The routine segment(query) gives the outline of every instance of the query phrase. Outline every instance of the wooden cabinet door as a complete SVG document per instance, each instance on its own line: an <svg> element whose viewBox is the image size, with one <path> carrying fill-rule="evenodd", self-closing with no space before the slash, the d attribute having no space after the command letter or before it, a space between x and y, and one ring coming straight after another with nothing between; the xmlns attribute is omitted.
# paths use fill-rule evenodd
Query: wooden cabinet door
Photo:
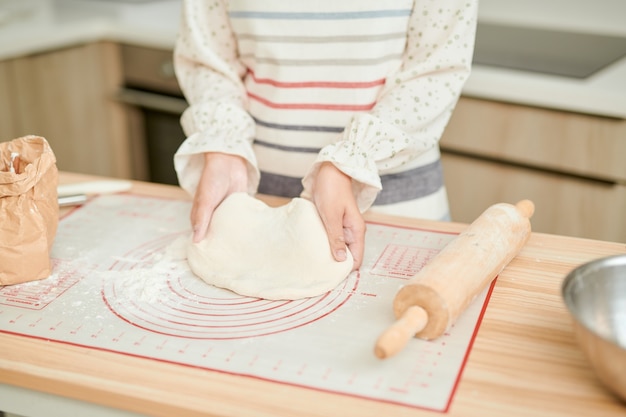
<svg viewBox="0 0 626 417"><path fill-rule="evenodd" d="M573 113L478 99L461 97L441 140L442 149L470 155L474 155L583 177L626 183L626 165L623 160L626 155L626 120Z"/></svg>
<svg viewBox="0 0 626 417"><path fill-rule="evenodd" d="M18 122L14 105L16 93L14 86L14 80L12 74L12 66L10 62L0 62L0 142L7 141L13 139L17 136L19 131L18 126Z"/></svg>
<svg viewBox="0 0 626 417"><path fill-rule="evenodd" d="M103 42L83 45L47 53L18 58L2 63L6 80L11 85L12 97L1 106L8 106L12 124L8 129L2 128L2 134L7 139L28 134L43 136L48 140L57 158L57 165L60 170L118 177L131 177L130 156L124 112L121 104L114 102L113 97L121 85L121 60L118 45L111 43ZM4 80L0 74L0 84Z"/></svg>
<svg viewBox="0 0 626 417"><path fill-rule="evenodd" d="M626 242L626 217L623 212L626 207L626 186L617 184L552 173L459 155L444 153L442 157L445 178L449 196L452 220L469 223L477 217L490 205L501 202L515 203L522 199L530 199L535 203L536 209L531 221L533 231L547 233L621 242Z"/></svg>

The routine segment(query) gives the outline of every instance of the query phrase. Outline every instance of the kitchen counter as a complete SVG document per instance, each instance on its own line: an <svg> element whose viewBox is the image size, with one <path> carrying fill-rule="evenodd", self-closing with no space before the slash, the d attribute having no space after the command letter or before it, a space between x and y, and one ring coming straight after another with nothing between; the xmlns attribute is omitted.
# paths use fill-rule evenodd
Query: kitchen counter
<svg viewBox="0 0 626 417"><path fill-rule="evenodd" d="M332 412L337 415L362 417L388 415L412 417L443 415L438 412L277 383L261 379L214 371L42 339L21 336L3 328L0 332L0 405L12 405L7 411L24 412L42 405L32 416L69 415L116 415L193 416L207 415L216 416L252 415L259 416L325 416ZM564 276L579 264L601 257L626 252L626 246L621 244L533 233L519 255L498 276L453 399L446 416L579 416L600 415L607 417L624 415L625 406L600 385L575 340L572 323L561 300L560 287ZM451 233L461 232L466 225L370 215L367 220ZM179 187L135 182L131 193L177 199L189 199ZM83 175L60 173L60 183L69 183L93 179ZM272 198L270 204L280 204L283 200Z"/></svg>
<svg viewBox="0 0 626 417"><path fill-rule="evenodd" d="M15 57L45 52L74 45L102 40L108 40L165 49L173 49L179 22L180 0L117 1L95 0L0 0L0 59L8 59Z"/></svg>
<svg viewBox="0 0 626 417"><path fill-rule="evenodd" d="M52 50L76 44L106 39L126 43L169 49L173 47L177 29L180 0L124 1L87 0L0 0L0 59L4 59ZM583 79L482 65L476 65L463 91L464 95L475 97L617 118L626 118L626 56L588 77ZM604 0L600 2L568 2L564 0L553 0L549 3L536 0L523 2L483 0L479 10L479 22L500 24L531 28L548 28L575 32L626 37L626 28L621 20L626 13L626 3L615 0Z"/></svg>
<svg viewBox="0 0 626 417"><path fill-rule="evenodd" d="M588 77L583 79L488 66L475 65L471 76L465 86L464 94L468 96L522 104L624 119L626 115L626 55ZM521 28L547 29L563 33L601 35L622 38L626 43L626 27L623 23L623 16L626 16L626 2L619 0L582 1L560 0L528 0L524 1L508 0L481 0L479 8L479 24L493 24ZM526 49L540 48L539 41L532 45L525 45ZM575 43L567 46L576 50ZM597 48L602 48L602 44L598 44Z"/></svg>

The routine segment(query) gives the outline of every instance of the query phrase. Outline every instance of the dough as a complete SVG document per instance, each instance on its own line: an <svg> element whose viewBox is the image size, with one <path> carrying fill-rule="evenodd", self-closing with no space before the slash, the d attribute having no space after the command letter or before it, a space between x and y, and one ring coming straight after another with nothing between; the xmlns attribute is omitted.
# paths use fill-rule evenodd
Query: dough
<svg viewBox="0 0 626 417"><path fill-rule="evenodd" d="M321 295L333 289L349 275L353 265L353 259L349 251L346 261L336 262L332 256L325 229L313 203L306 199L294 198L288 204L275 208L270 207L263 202L245 193L234 193L222 202L214 212L207 237L199 243L191 243L188 248L187 257L191 270L207 283L231 290L241 295L274 300L283 299L291 300Z"/></svg>

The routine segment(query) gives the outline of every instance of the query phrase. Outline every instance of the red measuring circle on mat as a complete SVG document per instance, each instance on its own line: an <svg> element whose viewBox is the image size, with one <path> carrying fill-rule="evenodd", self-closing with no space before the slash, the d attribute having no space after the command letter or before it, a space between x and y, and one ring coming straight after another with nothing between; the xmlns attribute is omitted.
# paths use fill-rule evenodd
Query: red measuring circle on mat
<svg viewBox="0 0 626 417"><path fill-rule="evenodd" d="M114 262L103 284L102 295L105 304L116 316L134 326L156 333L185 338L218 340L257 337L291 330L314 322L332 313L345 304L357 289L359 276L354 272L335 289L317 297L294 300L275 301L241 296L230 291L209 285L197 277L190 271L185 259L168 260L166 254L168 247L178 236L167 236L138 247Z"/></svg>

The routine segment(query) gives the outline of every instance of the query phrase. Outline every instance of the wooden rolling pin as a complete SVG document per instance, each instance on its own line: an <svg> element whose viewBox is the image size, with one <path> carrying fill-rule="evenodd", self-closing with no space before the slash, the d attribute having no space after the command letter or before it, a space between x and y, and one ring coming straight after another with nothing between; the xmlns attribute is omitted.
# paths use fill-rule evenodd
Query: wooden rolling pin
<svg viewBox="0 0 626 417"><path fill-rule="evenodd" d="M442 335L456 320L480 292L488 286L491 282L519 252L530 236L531 228L529 218L534 214L534 204L528 200L523 200L514 205L503 203L492 205L485 211L417 273L397 294L394 300L393 307L397 321L386 330L376 342L375 351L376 356L382 359L393 355L400 351L412 336L428 340L434 339Z"/></svg>

